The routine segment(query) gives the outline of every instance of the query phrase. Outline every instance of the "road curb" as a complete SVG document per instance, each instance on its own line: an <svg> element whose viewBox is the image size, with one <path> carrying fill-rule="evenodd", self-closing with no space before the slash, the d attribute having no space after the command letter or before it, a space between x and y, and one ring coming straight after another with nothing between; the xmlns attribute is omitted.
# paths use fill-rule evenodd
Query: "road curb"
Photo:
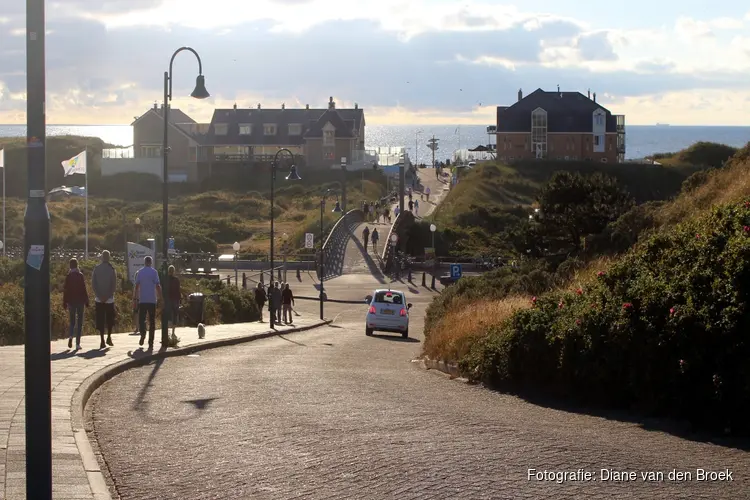
<svg viewBox="0 0 750 500"><path fill-rule="evenodd" d="M453 378L462 378L460 370L457 364L453 363L449 363L444 361L434 360L427 357L422 358L422 363L425 369L430 370L432 369L440 371L449 375Z"/></svg>
<svg viewBox="0 0 750 500"><path fill-rule="evenodd" d="M88 434L89 429L85 428L84 416L87 403L94 391L107 381L119 374L130 369L148 364L155 360L186 355L200 351L216 348L230 346L285 334L302 332L330 324L333 320L324 320L307 326L279 331L272 331L216 340L164 351L159 351L136 358L121 360L101 369L88 377L78 386L71 400L71 406L70 410L71 422L76 444L95 500L113 500L97 457L93 450Z"/></svg>

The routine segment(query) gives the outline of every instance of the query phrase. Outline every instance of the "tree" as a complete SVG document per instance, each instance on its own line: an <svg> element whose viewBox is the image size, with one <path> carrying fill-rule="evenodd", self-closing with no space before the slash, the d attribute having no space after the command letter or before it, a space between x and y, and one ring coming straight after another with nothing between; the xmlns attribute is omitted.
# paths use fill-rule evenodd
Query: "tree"
<svg viewBox="0 0 750 500"><path fill-rule="evenodd" d="M624 189L619 186L614 178L600 173L585 176L577 172L560 171L555 173L541 191L538 197L541 215L539 219L540 229L548 243L548 247L560 251L580 251L582 239L589 235L599 234L609 223L616 220L634 205L633 198Z"/></svg>

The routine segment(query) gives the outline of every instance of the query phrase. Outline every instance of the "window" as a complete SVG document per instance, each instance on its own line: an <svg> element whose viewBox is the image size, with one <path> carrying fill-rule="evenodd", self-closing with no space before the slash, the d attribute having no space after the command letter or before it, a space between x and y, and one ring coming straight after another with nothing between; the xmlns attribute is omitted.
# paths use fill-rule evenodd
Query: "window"
<svg viewBox="0 0 750 500"><path fill-rule="evenodd" d="M227 135L228 131L228 124L224 123L222 124L215 124L214 127L214 131L215 135L219 135L222 136Z"/></svg>
<svg viewBox="0 0 750 500"><path fill-rule="evenodd" d="M393 292L378 292L375 296L375 302L382 303L400 305L404 304L403 296L399 293Z"/></svg>
<svg viewBox="0 0 750 500"><path fill-rule="evenodd" d="M141 156L147 158L157 158L162 156L161 150L161 146L141 146Z"/></svg>
<svg viewBox="0 0 750 500"><path fill-rule="evenodd" d="M594 146L599 146L600 144L600 136L596 135L594 137Z"/></svg>
<svg viewBox="0 0 750 500"><path fill-rule="evenodd" d="M323 150L323 155L324 159L329 160L333 160L335 156L335 152L333 147L324 147Z"/></svg>
<svg viewBox="0 0 750 500"><path fill-rule="evenodd" d="M530 151L534 154L536 158L545 158L547 155L547 112L541 108L537 108L532 113L531 144Z"/></svg>
<svg viewBox="0 0 750 500"><path fill-rule="evenodd" d="M598 126L603 126L604 124L604 115L602 114L596 114L595 117L595 125Z"/></svg>
<svg viewBox="0 0 750 500"><path fill-rule="evenodd" d="M277 131L277 127L276 124L264 124L264 135L267 136L271 136L276 135Z"/></svg>
<svg viewBox="0 0 750 500"><path fill-rule="evenodd" d="M302 131L302 127L301 124L289 124L288 127L288 135L292 136L296 136L301 135Z"/></svg>
<svg viewBox="0 0 750 500"><path fill-rule="evenodd" d="M239 126L239 134L244 136L251 135L252 133L252 124L242 124L242 122Z"/></svg>
<svg viewBox="0 0 750 500"><path fill-rule="evenodd" d="M323 140L323 144L326 146L333 146L335 143L335 130L324 130Z"/></svg>

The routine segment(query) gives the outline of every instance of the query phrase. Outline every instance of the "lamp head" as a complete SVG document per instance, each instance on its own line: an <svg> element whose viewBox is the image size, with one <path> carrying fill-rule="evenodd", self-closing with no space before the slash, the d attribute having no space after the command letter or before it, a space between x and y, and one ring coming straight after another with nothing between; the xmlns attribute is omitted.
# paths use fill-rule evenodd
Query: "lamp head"
<svg viewBox="0 0 750 500"><path fill-rule="evenodd" d="M135 222L136 225L140 225L141 223L141 219L138 217L136 217Z"/></svg>
<svg viewBox="0 0 750 500"><path fill-rule="evenodd" d="M234 251L237 252L240 250L240 246L239 242L234 242L232 246Z"/></svg>
<svg viewBox="0 0 750 500"><path fill-rule="evenodd" d="M199 75L196 79L196 84L195 88L191 94L191 97L198 99L205 99L211 96L205 88L205 81L203 75Z"/></svg>
<svg viewBox="0 0 750 500"><path fill-rule="evenodd" d="M296 166L292 165L290 169L290 172L288 176L286 176L286 180L301 180L301 177L298 175Z"/></svg>
<svg viewBox="0 0 750 500"><path fill-rule="evenodd" d="M435 232L437 228L435 224L431 224L429 229L430 229L431 232Z"/></svg>
<svg viewBox="0 0 750 500"><path fill-rule="evenodd" d="M339 200L337 201L334 208L333 208L332 212L337 213L343 212L342 211Z"/></svg>

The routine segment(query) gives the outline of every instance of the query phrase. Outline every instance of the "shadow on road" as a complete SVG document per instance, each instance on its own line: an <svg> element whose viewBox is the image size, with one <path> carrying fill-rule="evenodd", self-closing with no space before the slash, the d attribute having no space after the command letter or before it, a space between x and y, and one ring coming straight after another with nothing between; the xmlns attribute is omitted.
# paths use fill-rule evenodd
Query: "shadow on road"
<svg viewBox="0 0 750 500"><path fill-rule="evenodd" d="M79 356L86 359L93 359L105 356L109 350L109 347L104 349L92 349L88 351L80 353Z"/></svg>
<svg viewBox="0 0 750 500"><path fill-rule="evenodd" d="M410 337L404 338L400 336L387 335L383 335L373 334L373 337L376 338L390 341L408 343L420 343L420 340Z"/></svg>
<svg viewBox="0 0 750 500"><path fill-rule="evenodd" d="M184 403L191 404L198 410L205 410L211 403L219 398L212 397L210 398L197 399L191 400L187 400L183 401Z"/></svg>
<svg viewBox="0 0 750 500"><path fill-rule="evenodd" d="M278 335L278 339L279 338L288 342L296 345L301 346L307 347L307 345L293 340L287 338L282 335Z"/></svg>
<svg viewBox="0 0 750 500"><path fill-rule="evenodd" d="M151 385L157 374L164 362L165 358L160 358L155 361L153 368L146 382L141 389L138 394L134 403L133 408L136 412L143 412L146 410L147 404L145 400L146 395Z"/></svg>
<svg viewBox="0 0 750 500"><path fill-rule="evenodd" d="M52 353L50 356L50 360L53 361L59 360L68 359L75 356L77 353L77 351L70 349L69 350L62 352L56 353Z"/></svg>
<svg viewBox="0 0 750 500"><path fill-rule="evenodd" d="M366 248L362 244L358 237L352 234L352 238L355 243L357 248L361 254L364 259L371 274L379 283L384 284L386 283L384 274L381 271L379 266L369 254Z"/></svg>

